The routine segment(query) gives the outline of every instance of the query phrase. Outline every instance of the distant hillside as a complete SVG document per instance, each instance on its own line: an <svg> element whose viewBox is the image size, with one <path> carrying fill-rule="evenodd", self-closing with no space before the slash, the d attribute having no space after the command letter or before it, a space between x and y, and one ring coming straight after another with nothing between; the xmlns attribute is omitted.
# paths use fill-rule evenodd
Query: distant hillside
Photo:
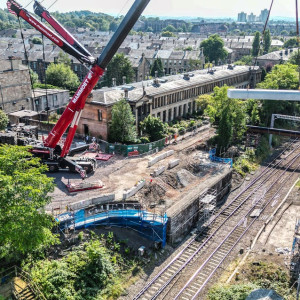
<svg viewBox="0 0 300 300"><path fill-rule="evenodd" d="M56 12L52 14L60 22L65 26L75 28L84 27L89 28L93 30L105 31L112 30L114 31L121 19L117 19L112 16L102 13L96 13L89 11L84 10L82 11L75 11L66 13L62 13ZM7 9L0 9L0 30L14 28L18 28L18 23L17 18L13 15L9 13ZM32 27L23 21L24 26L30 28Z"/></svg>

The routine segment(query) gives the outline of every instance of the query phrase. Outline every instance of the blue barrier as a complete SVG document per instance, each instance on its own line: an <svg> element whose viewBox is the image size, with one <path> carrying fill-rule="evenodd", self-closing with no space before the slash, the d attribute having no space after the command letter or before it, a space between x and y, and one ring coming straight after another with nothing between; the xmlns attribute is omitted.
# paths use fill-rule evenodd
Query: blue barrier
<svg viewBox="0 0 300 300"><path fill-rule="evenodd" d="M216 156L216 149L214 148L209 151L209 157L211 161L218 162L226 164L230 164L231 168L233 165L233 160L229 158L221 158Z"/></svg>
<svg viewBox="0 0 300 300"><path fill-rule="evenodd" d="M71 228L78 229L87 228L99 225L110 226L118 226L133 229L146 238L156 242L160 242L164 248L166 244L166 237L167 223L168 219L167 215L161 216L142 210L127 209L117 210L110 210L91 215L89 215L89 211L83 209L77 211L74 213L69 212L59 215L56 219L59 224L60 229L63 230L67 228Z"/></svg>

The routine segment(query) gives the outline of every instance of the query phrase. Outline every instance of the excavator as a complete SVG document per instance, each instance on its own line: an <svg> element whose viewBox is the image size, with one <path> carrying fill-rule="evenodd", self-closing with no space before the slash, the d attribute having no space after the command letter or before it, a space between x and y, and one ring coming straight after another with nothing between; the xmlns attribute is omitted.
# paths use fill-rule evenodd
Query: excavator
<svg viewBox="0 0 300 300"><path fill-rule="evenodd" d="M118 28L98 58L94 58L88 50L86 49L37 1L34 2L34 13L45 20L56 32L55 32L41 22L23 7L16 0L7 0L7 6L8 10L19 18L23 19L64 51L74 57L83 64L89 67L89 71L61 116L47 137L43 142L39 141L35 141L30 150L34 155L41 157L42 161L48 165L49 171L54 172L63 169L68 169L73 172L78 172L83 180L86 176L86 174L94 171L96 167L96 160L88 158L76 158L68 156L73 139L87 98L97 83L104 73L108 64L150 1L151 0L136 0L120 24ZM61 140L68 128L68 133L62 148L60 145Z"/></svg>

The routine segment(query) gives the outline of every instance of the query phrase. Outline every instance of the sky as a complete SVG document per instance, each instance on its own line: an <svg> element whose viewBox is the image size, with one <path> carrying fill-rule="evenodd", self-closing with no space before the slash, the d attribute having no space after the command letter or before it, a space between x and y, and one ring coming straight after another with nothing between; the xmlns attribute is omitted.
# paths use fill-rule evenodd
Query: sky
<svg viewBox="0 0 300 300"><path fill-rule="evenodd" d="M248 14L252 12L256 15L259 15L261 10L266 8L269 9L272 0L211 0L207 1L201 0L150 0L148 7L144 10L144 15L149 15L179 17L203 17L208 18L231 17L237 18L237 14L242 11ZM58 0L49 10L50 12L55 11L64 12L78 10L88 10L96 12L101 12L116 15L124 15L135 0ZM273 8L271 14L271 18L280 16L285 17L295 17L295 0L274 0ZM47 8L54 3L55 0L44 0L42 4ZM32 0L17 0L21 5L25 6ZM0 0L0 8L6 8L6 0ZM32 10L32 2L27 9Z"/></svg>

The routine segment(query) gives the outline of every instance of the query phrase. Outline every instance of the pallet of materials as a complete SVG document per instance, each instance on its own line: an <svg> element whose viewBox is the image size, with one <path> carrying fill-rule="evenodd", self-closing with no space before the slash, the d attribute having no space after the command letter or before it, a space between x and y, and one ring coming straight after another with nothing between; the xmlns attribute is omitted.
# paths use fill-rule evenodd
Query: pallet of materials
<svg viewBox="0 0 300 300"><path fill-rule="evenodd" d="M96 160L107 161L113 157L114 156L110 154L98 153L95 157Z"/></svg>
<svg viewBox="0 0 300 300"><path fill-rule="evenodd" d="M95 189L99 189L104 187L103 183L99 180L100 181L91 182L83 181L79 183L68 183L66 186L69 192L70 193L82 191Z"/></svg>

